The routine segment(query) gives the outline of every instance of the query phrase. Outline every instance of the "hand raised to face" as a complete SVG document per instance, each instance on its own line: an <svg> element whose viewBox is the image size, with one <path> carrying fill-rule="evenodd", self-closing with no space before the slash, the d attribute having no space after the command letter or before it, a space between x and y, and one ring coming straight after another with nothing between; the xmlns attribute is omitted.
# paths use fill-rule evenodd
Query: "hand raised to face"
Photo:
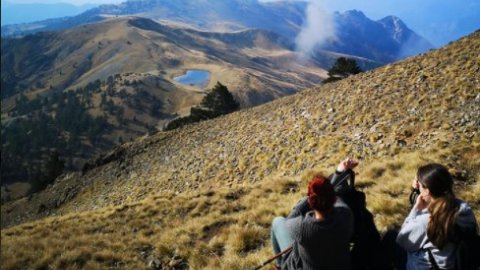
<svg viewBox="0 0 480 270"><path fill-rule="evenodd" d="M429 199L428 201L422 194L420 195L419 195L416 202L414 206L416 209L420 211L428 207L429 203Z"/></svg>
<svg viewBox="0 0 480 270"><path fill-rule="evenodd" d="M359 163L359 162L351 158L346 158L346 159L341 161L337 167L337 171L342 172L348 169L352 169L356 167Z"/></svg>
<svg viewBox="0 0 480 270"><path fill-rule="evenodd" d="M419 187L419 183L417 179L418 178L414 178L412 181L412 187L413 189L417 189L418 191Z"/></svg>

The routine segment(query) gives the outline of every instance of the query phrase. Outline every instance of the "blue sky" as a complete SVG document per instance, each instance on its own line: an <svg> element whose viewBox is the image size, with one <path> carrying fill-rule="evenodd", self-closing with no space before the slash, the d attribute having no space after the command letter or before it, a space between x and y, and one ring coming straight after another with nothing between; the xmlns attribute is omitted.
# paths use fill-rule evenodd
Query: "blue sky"
<svg viewBox="0 0 480 270"><path fill-rule="evenodd" d="M328 11L344 11L354 9L362 11L371 19L380 19L389 15L395 15L404 21L408 27L426 38L435 46L442 46L451 41L455 40L480 28L480 0L311 0L314 1L321 1ZM6 0L11 3L33 3L31 2L52 3L63 2L78 5L90 3L101 4L122 2L122 0Z"/></svg>
<svg viewBox="0 0 480 270"><path fill-rule="evenodd" d="M124 2L124 0L4 0L7 2L15 4L37 3L47 4L60 3L67 3L75 5L94 4L100 4L119 3Z"/></svg>

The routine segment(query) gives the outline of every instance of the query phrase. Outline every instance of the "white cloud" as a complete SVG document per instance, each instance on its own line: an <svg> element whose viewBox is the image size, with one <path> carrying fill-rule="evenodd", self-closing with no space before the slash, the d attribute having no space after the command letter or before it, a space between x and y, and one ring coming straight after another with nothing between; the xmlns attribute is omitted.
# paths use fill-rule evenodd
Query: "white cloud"
<svg viewBox="0 0 480 270"><path fill-rule="evenodd" d="M315 47L320 46L326 42L336 40L335 27L335 23L332 15L326 11L324 0L314 0L310 1L306 10L305 18L305 22L301 30L296 39L296 44L297 50L306 56L310 54Z"/></svg>

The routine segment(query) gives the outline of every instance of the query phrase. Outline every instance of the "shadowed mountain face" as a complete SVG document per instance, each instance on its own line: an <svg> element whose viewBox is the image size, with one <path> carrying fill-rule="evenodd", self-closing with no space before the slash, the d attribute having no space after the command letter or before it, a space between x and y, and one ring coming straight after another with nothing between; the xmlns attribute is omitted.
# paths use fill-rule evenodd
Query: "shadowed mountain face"
<svg viewBox="0 0 480 270"><path fill-rule="evenodd" d="M210 31L233 31L248 28L262 29L274 32L293 42L305 23L305 11L308 3L302 2L283 2L261 3L256 0L241 1L237 0L217 1L213 0L201 1L182 0L178 1L156 0L146 0L144 1L129 1L116 5L104 5L87 11L80 15L69 18L54 19L25 25L15 25L2 27L2 36L21 35L41 31L65 29L77 25L100 20L105 16L119 16L134 15L159 20L166 20ZM397 18L386 18L380 21L372 21L360 12L356 11L349 11L342 14L335 14L334 18L338 38L335 43L328 44L323 48L336 52L367 58L378 62L387 63L434 48L429 42L412 31Z"/></svg>
<svg viewBox="0 0 480 270"><path fill-rule="evenodd" d="M378 21L369 20L362 12L353 10L342 13L335 13L335 19L338 30L337 32L338 40L326 45L325 49L334 51L345 52L354 55L360 55L369 59L380 59L384 62L392 62L396 60L421 53L433 48L433 46L426 40L418 35L407 27L399 18L392 16L386 17Z"/></svg>
<svg viewBox="0 0 480 270"><path fill-rule="evenodd" d="M381 232L400 226L409 210L408 196L411 182L419 165L431 162L446 164L455 178L455 194L470 204L478 220L480 216L479 198L480 194L480 107L479 64L480 32L476 32L448 46L333 83L317 87L252 108L170 132L161 132L142 137L111 150L94 161L81 173L64 174L45 190L30 197L5 203L1 205L2 238L1 245L2 269L35 268L65 268L83 266L95 269L108 269L114 265L129 269L153 268L159 265L172 265L194 269L250 269L272 255L269 235L271 222L275 216L286 214L297 200L305 195L306 183L318 172L325 174L333 171L338 161L347 156L358 157L361 162L357 170L357 184L367 195L367 207L372 211L377 226Z"/></svg>

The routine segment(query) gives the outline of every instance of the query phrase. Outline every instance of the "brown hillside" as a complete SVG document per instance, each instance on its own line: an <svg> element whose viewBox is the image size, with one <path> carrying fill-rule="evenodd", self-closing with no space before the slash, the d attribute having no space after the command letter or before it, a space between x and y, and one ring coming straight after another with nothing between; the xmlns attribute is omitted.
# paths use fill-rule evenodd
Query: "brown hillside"
<svg viewBox="0 0 480 270"><path fill-rule="evenodd" d="M204 69L211 72L211 80L206 88L211 88L218 80L230 87L244 106L256 105L317 84L326 76L326 71L318 66L327 67L330 63L309 63L297 64L296 54L276 35L262 30L247 30L231 33L210 33L163 25L148 19L134 17L110 18L103 22L90 24L56 33L42 33L19 39L6 39L2 48L2 60L5 56L4 66L14 78L21 79L21 83L14 84L16 91L29 91L31 97L51 90L74 89L96 80L106 80L110 75L131 73L156 75L161 79L171 81L177 88L190 89L191 87L176 84L172 78L183 73L187 69ZM327 52L326 58L334 59L333 55L329 57ZM176 89L173 85L169 89ZM258 95L264 97L259 100Z"/></svg>
<svg viewBox="0 0 480 270"><path fill-rule="evenodd" d="M409 185L419 164L434 161L447 165L455 176L457 194L471 204L478 219L480 215L480 82L480 31L446 47L337 82L319 87L260 106L170 132L163 132L136 140L115 149L93 162L91 168L83 173L65 175L43 192L2 206L2 269L14 269L19 266L38 268L48 265L59 268L65 267L144 269L166 266L194 269L243 269L251 267L270 255L269 226L274 216L287 213L295 201L305 193L305 183L315 171L331 172L338 161L347 155L359 158L358 185L366 192L368 207L373 212L377 226L382 231L400 225L408 210Z"/></svg>
<svg viewBox="0 0 480 270"><path fill-rule="evenodd" d="M164 25L145 18L131 17L121 17L82 26L63 31L39 33L16 39L2 39L2 84L2 128L2 134L10 134L4 130L14 130L26 119L36 121L40 112L56 119L55 108L59 105L45 106L31 111L21 110L22 107L34 108L33 104L22 106L21 97L32 103L46 103L46 99L53 100L52 96L69 93L81 100L81 109L101 121L103 126L98 133L87 138L84 133L59 130L54 143L48 146L34 130L32 137L44 142L27 145L29 140L15 140L15 135L4 136L2 144L29 150L22 152L4 150L2 174L9 176L2 179L4 184L18 181L31 183L36 181L35 173L49 153L48 149L57 149L62 159L67 161L69 170L79 170L87 160L114 146L152 132L163 129L164 125L176 117L188 114L191 107L199 104L205 93L219 81L226 85L243 107L257 105L319 84L326 76L326 72L322 67L328 66L338 56L329 52L320 53L321 58L309 61L300 61L296 52L278 35L262 30L247 30L225 33L204 32L191 29ZM191 69L209 70L210 78L204 87L198 88L178 83L173 79ZM12 193L2 199L19 196L10 188ZM70 147L60 146L64 141L69 141ZM59 125L43 125L55 128ZM76 118L71 115L62 116Z"/></svg>

